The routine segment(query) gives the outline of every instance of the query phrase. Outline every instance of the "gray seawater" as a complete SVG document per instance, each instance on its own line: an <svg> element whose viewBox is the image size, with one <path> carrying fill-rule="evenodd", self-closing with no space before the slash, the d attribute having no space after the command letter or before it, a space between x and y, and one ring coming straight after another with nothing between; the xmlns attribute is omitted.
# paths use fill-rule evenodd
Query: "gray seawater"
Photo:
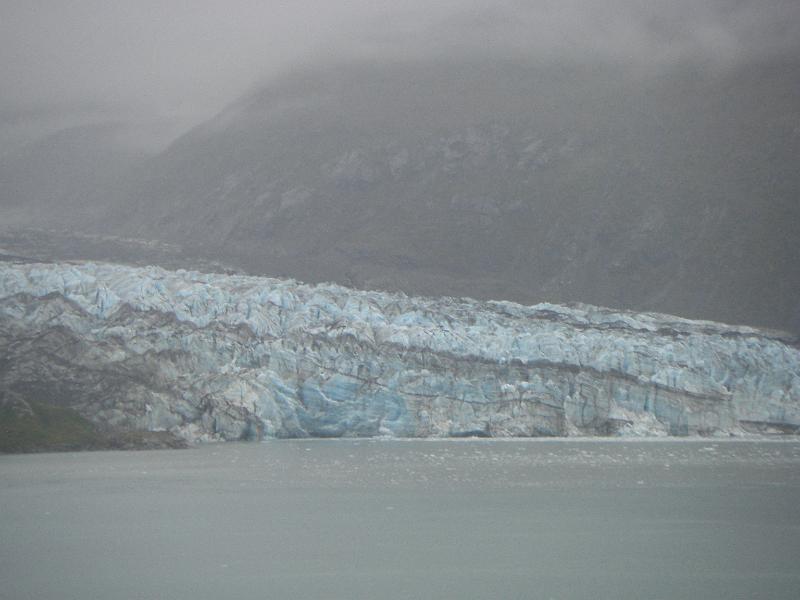
<svg viewBox="0 0 800 600"><path fill-rule="evenodd" d="M24 599L459 598L800 598L800 443L787 441L568 441L562 440L488 441L295 440L248 444L209 445L186 451L111 452L0 456L0 599Z"/></svg>

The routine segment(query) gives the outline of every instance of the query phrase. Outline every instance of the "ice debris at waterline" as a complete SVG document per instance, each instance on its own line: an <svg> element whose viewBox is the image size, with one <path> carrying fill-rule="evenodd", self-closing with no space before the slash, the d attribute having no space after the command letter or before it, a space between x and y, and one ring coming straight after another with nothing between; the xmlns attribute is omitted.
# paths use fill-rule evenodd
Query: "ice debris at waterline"
<svg viewBox="0 0 800 600"><path fill-rule="evenodd" d="M800 425L800 350L780 334L658 314L621 312L589 306L524 305L448 298L416 298L394 293L356 291L335 285L304 285L293 281L102 264L0 264L0 391L17 396L44 399L72 407L99 425L148 430L168 430L189 440L314 436L515 436L736 434L746 432L797 432Z"/></svg>

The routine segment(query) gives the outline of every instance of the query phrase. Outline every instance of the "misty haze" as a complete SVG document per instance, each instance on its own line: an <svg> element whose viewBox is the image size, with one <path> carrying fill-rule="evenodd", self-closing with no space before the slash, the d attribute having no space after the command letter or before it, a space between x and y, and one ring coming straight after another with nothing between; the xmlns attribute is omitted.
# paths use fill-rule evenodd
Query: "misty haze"
<svg viewBox="0 0 800 600"><path fill-rule="evenodd" d="M12 2L0 9L0 388L0 598L265 597L332 598L585 598L794 597L800 578L795 502L800 484L800 10L793 0L737 1L440 0L434 3L302 0L290 3L249 0Z"/></svg>

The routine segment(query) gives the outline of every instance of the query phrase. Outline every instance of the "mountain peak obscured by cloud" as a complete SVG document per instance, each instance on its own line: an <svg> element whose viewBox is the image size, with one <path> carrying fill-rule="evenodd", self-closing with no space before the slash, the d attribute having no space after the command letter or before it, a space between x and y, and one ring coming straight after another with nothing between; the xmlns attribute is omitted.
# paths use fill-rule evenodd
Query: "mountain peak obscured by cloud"
<svg viewBox="0 0 800 600"><path fill-rule="evenodd" d="M5 83L0 101L0 111L18 111L33 105L54 107L87 106L115 107L115 112L142 111L201 119L220 109L255 82L289 71L296 65L336 59L409 59L498 55L519 60L580 63L615 62L646 69L679 62L719 65L783 54L795 56L800 48L800 7L793 1L679 0L667 3L622 0L600 3L584 0L522 2L515 0L441 0L433 4L416 0L400 3L374 0L267 2L253 0L137 1L74 0L70 2L9 0L0 9L0 76Z"/></svg>

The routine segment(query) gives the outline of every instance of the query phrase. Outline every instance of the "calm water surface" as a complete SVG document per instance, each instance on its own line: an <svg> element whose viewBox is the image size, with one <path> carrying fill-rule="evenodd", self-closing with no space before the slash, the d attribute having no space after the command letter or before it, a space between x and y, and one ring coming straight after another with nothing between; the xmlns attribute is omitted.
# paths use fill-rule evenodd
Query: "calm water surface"
<svg viewBox="0 0 800 600"><path fill-rule="evenodd" d="M439 598L800 598L800 443L783 441L465 441L302 440L246 444L210 445L186 451L118 452L0 456L0 599L42 599Z"/></svg>

